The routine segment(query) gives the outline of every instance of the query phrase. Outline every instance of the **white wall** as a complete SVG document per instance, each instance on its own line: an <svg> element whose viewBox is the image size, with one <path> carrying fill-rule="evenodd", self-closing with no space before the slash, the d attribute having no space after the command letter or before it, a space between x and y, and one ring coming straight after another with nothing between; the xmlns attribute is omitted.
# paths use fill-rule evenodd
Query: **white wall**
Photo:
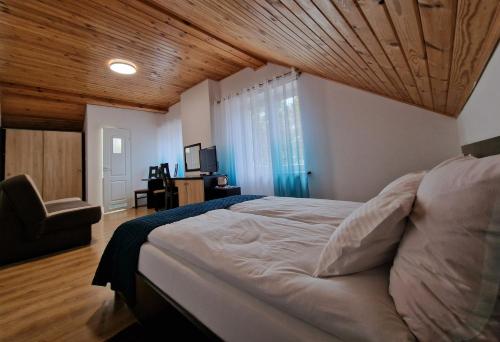
<svg viewBox="0 0 500 342"><path fill-rule="evenodd" d="M298 81L303 122L304 138L308 168L313 172L310 178L310 187L311 197L364 201L374 196L390 181L408 172L430 168L443 160L460 152L456 120L432 112L307 74L302 74ZM247 68L219 82L221 96L225 96L274 76L287 72L290 69L277 65L269 64L255 71Z"/></svg>
<svg viewBox="0 0 500 342"><path fill-rule="evenodd" d="M291 70L289 68L274 64L269 63L264 66L255 70L247 67L236 73L227 77L219 82L220 92L220 96L228 96L245 88L259 83L263 81L285 73Z"/></svg>
<svg viewBox="0 0 500 342"><path fill-rule="evenodd" d="M333 154L330 150L331 130L328 123L330 115L325 102L325 81L309 75L302 74L298 81L299 103L301 110L302 123L304 138L304 146L307 166L308 170L312 172L309 178L309 188L311 197L320 198L334 198L334 178L331 171L332 165Z"/></svg>
<svg viewBox="0 0 500 342"><path fill-rule="evenodd" d="M203 147L207 147L212 146L211 125L211 96L214 90L213 87L216 87L216 82L211 80L206 80L181 93L181 99L180 106L182 125L182 133L184 146L197 143L201 143Z"/></svg>
<svg viewBox="0 0 500 342"><path fill-rule="evenodd" d="M374 196L389 182L406 173L430 168L445 159L460 154L456 120L445 116L334 82L305 74L299 79L305 135L305 142L313 174L310 180L311 192L314 196L346 200L365 201Z"/></svg>
<svg viewBox="0 0 500 342"><path fill-rule="evenodd" d="M102 205L102 128L107 127L121 128L129 130L131 139L130 143L131 149L131 189L128 203L133 204L133 189L146 188L146 183L140 180L147 177L149 165L158 165L160 161L157 142L158 128L165 118L165 114L158 114L147 112L91 105L87 105L85 126L86 146L86 173L87 199L91 204Z"/></svg>
<svg viewBox="0 0 500 342"><path fill-rule="evenodd" d="M211 123L211 115L212 103L214 99L219 93L219 83L208 79L187 90L181 94L180 109L180 115L182 123L182 128L183 146L201 143L202 148L213 146ZM200 174L199 170L184 173L188 176L196 176Z"/></svg>
<svg viewBox="0 0 500 342"><path fill-rule="evenodd" d="M484 72L475 89L458 118L458 123L460 139L462 145L471 143L498 136L500 135L500 48L497 48L490 60Z"/></svg>
<svg viewBox="0 0 500 342"><path fill-rule="evenodd" d="M175 168L175 164L178 164L178 174L179 176L184 174L183 142L182 133L181 108L180 102L169 108L167 115L163 115L160 121L158 128L157 144L158 148L158 159L163 163L169 163L170 173L173 177Z"/></svg>

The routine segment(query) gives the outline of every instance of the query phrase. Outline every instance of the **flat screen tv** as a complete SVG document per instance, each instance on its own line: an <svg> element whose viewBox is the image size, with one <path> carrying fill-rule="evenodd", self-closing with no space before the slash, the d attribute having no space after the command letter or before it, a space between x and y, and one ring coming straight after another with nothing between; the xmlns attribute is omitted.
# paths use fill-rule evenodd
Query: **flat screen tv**
<svg viewBox="0 0 500 342"><path fill-rule="evenodd" d="M218 171L217 155L215 146L210 147L206 148L200 150L200 171L203 172L207 172L211 174Z"/></svg>

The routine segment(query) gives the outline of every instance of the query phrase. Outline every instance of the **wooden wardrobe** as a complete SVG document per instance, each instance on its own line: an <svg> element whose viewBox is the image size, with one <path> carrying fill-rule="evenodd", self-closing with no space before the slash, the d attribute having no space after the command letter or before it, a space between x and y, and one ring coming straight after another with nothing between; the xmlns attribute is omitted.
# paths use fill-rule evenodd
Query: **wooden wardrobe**
<svg viewBox="0 0 500 342"><path fill-rule="evenodd" d="M14 129L5 129L5 159L4 163L5 167L4 173L6 178L21 174L27 174L31 176L45 201L71 197L84 198L83 189L83 168L82 133L76 132L49 131Z"/></svg>

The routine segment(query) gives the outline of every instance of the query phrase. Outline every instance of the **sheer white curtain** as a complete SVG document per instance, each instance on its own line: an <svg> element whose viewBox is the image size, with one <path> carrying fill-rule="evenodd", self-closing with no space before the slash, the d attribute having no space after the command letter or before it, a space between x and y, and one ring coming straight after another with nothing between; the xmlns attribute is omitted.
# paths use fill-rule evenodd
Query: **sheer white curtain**
<svg viewBox="0 0 500 342"><path fill-rule="evenodd" d="M184 175L184 165L182 131L182 124L180 114L175 111L170 111L160 124L158 132L158 155L160 163L168 162L169 164L170 173L173 177L175 169L175 165L178 164L178 175Z"/></svg>
<svg viewBox="0 0 500 342"><path fill-rule="evenodd" d="M216 105L214 120L215 128L214 140L218 150L221 170L229 176L231 183L240 185L243 193L273 195L273 179L269 135L267 131L268 127L268 119L265 113L265 95L262 89L258 89L246 92L242 95L229 98Z"/></svg>
<svg viewBox="0 0 500 342"><path fill-rule="evenodd" d="M241 186L242 193L249 194L275 195L304 197L308 197L307 178L304 162L304 153L300 112L298 102L296 75L276 78L269 82L246 89L237 94L222 99L214 105L214 140L217 146L220 171L228 174L231 183Z"/></svg>

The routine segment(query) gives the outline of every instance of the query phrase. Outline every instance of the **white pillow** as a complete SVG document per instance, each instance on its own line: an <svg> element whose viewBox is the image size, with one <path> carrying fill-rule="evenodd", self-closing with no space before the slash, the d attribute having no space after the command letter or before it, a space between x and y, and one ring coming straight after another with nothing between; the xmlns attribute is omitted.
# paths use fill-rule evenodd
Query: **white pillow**
<svg viewBox="0 0 500 342"><path fill-rule="evenodd" d="M381 194L388 192L407 192L416 194L418 188L426 172L422 171L420 172L410 173L398 178L386 186L380 193Z"/></svg>
<svg viewBox="0 0 500 342"><path fill-rule="evenodd" d="M393 298L397 310L415 336L422 341L499 341L500 334L500 155L477 159L471 157L457 158L438 165L425 176L418 190L409 225L398 248L390 274L389 292Z"/></svg>
<svg viewBox="0 0 500 342"><path fill-rule="evenodd" d="M342 275L354 273L370 269L392 260L398 244L405 229L407 218L412 209L418 187L423 178L425 171L402 176L385 187L380 194L357 209L346 218L335 231L321 253L319 261L313 276L324 277Z"/></svg>
<svg viewBox="0 0 500 342"><path fill-rule="evenodd" d="M363 205L346 218L331 236L329 241L322 251L318 265L313 276L325 277L350 274L370 269L391 260L405 228L406 218L410 212L416 195L409 193L395 193L389 192L377 196Z"/></svg>

